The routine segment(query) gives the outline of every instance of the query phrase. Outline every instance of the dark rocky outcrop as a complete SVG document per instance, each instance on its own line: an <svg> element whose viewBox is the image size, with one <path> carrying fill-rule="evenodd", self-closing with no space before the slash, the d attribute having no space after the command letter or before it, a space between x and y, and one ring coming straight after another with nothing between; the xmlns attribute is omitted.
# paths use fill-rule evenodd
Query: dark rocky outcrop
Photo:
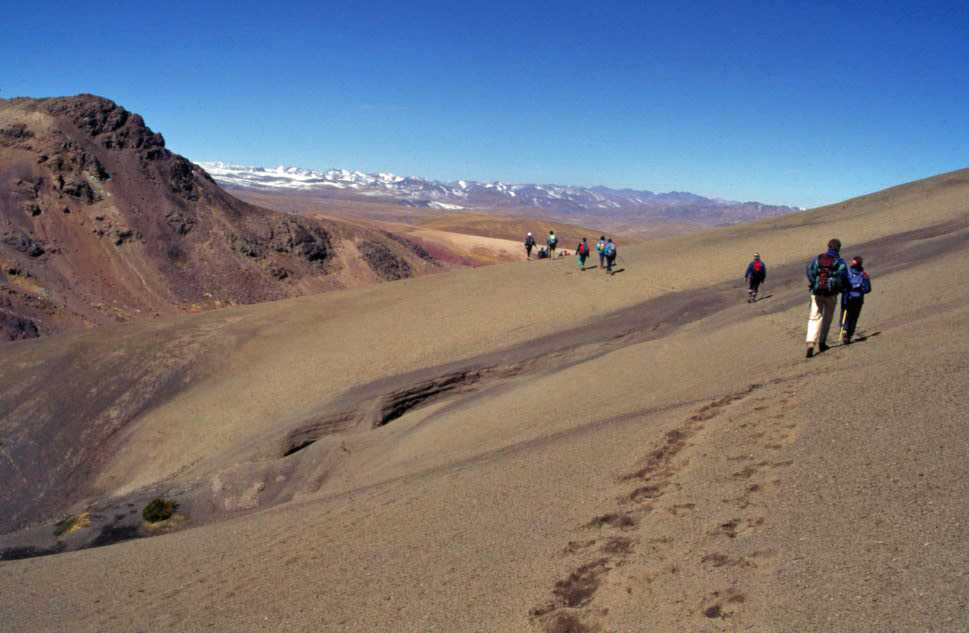
<svg viewBox="0 0 969 633"><path fill-rule="evenodd" d="M41 243L30 236L22 233L4 233L0 238L0 242L10 247L19 252L34 258L39 257L47 251Z"/></svg>
<svg viewBox="0 0 969 633"><path fill-rule="evenodd" d="M39 337L40 334L37 326L33 321L0 311L0 340L12 341Z"/></svg>
<svg viewBox="0 0 969 633"><path fill-rule="evenodd" d="M363 240L358 245L361 254L369 266L380 278L388 281L401 279L411 276L412 270L410 266L406 261L394 254L391 250L381 243L367 240Z"/></svg>

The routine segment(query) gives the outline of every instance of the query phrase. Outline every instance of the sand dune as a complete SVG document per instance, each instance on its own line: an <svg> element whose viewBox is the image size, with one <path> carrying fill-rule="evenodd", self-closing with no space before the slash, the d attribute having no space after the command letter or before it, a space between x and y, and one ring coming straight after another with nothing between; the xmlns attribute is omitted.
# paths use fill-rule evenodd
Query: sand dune
<svg viewBox="0 0 969 633"><path fill-rule="evenodd" d="M959 335L969 320L969 290L962 281L969 266L969 171L961 171L781 219L623 248L619 275L576 270L573 261L497 265L351 290L10 344L0 350L2 477L0 540L6 559L55 545L52 524L68 515L91 511L91 526L60 537L66 549L149 533L136 514L158 493L179 501L182 519L163 536L0 563L0 604L10 631L197 630L350 631L965 631L969 620L962 528L967 516L966 342ZM804 360L802 343L807 304L802 265L836 234L846 243L845 255L865 254L877 286L862 315L863 341ZM740 276L752 251L764 253L771 271L762 302L743 304Z"/></svg>

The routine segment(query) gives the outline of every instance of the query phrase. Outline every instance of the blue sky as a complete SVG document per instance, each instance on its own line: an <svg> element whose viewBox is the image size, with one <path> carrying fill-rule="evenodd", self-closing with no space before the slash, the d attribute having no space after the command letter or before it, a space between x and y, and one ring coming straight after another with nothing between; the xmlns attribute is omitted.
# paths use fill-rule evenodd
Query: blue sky
<svg viewBox="0 0 969 633"><path fill-rule="evenodd" d="M172 149L193 159L320 168L343 167L451 180L459 178L680 190L729 198L813 206L969 165L969 4L865 2L743 3L502 2L474 3L381 2L336 4L293 0L278 8L269 3L32 3L0 0L0 97L96 93L142 114Z"/></svg>

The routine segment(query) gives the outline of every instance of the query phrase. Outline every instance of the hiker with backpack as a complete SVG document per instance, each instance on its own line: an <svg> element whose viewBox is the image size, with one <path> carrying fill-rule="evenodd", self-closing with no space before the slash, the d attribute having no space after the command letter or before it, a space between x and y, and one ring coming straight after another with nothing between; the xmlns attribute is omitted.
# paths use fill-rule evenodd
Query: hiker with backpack
<svg viewBox="0 0 969 633"><path fill-rule="evenodd" d="M759 253L754 253L753 259L748 266L745 275L745 279L748 286L748 303L756 302L759 287L766 279L767 272L765 263L763 262Z"/></svg>
<svg viewBox="0 0 969 633"><path fill-rule="evenodd" d="M547 248L549 258L554 257L555 251L557 244L558 239L555 234L554 230L550 230L547 240Z"/></svg>
<svg viewBox="0 0 969 633"><path fill-rule="evenodd" d="M847 286L845 291L842 295L842 317L841 340L843 344L851 344L864 302L865 295L871 292L871 282L868 273L864 270L862 257L856 256L852 260L847 272Z"/></svg>
<svg viewBox="0 0 969 633"><path fill-rule="evenodd" d="M584 271L586 261L589 255L589 246L585 237L584 236L576 248L576 252L580 271Z"/></svg>
<svg viewBox="0 0 969 633"><path fill-rule="evenodd" d="M526 258L530 260L531 251L536 246L536 242L531 232L528 232L524 242L524 246L526 251Z"/></svg>
<svg viewBox="0 0 969 633"><path fill-rule="evenodd" d="M612 274L612 270L617 254L616 245L610 237L606 243L603 251L606 261L606 269L607 273Z"/></svg>
<svg viewBox="0 0 969 633"><path fill-rule="evenodd" d="M848 286L847 264L840 255L842 244L837 238L829 241L827 251L814 258L807 267L806 273L812 298L806 338L807 347L806 358L812 358L816 344L819 352L828 350L827 338L834 315L838 297Z"/></svg>
<svg viewBox="0 0 969 633"><path fill-rule="evenodd" d="M595 247L599 258L599 268L605 268L605 253L604 253L606 242L606 237L601 235Z"/></svg>

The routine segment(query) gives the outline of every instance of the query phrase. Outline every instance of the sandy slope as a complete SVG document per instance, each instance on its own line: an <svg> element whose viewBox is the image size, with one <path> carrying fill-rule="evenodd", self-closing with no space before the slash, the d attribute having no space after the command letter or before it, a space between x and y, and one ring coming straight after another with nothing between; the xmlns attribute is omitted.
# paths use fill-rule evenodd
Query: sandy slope
<svg viewBox="0 0 969 633"><path fill-rule="evenodd" d="M960 540L966 519L965 339L969 293L962 282L969 262L969 172L959 172L819 210L765 223L623 249L622 273L609 277L562 262L519 263L409 280L387 285L10 345L2 350L3 436L21 438L55 420L103 448L73 444L71 456L89 465L63 474L70 496L39 487L27 463L59 458L19 441L7 462L21 469L23 489L49 500L49 513L82 508L85 498L135 492L142 484L184 495L189 523L238 516L165 536L54 556L0 563L0 603L8 630L533 631L966 631L966 552ZM800 267L833 234L866 255L877 285L861 319L868 340L805 362L801 343L807 307ZM753 307L742 303L738 277L753 249L765 254L771 271L766 299ZM458 382L413 410L406 404L448 379ZM283 458L296 437L316 441ZM75 413L95 389L103 397Z"/></svg>

